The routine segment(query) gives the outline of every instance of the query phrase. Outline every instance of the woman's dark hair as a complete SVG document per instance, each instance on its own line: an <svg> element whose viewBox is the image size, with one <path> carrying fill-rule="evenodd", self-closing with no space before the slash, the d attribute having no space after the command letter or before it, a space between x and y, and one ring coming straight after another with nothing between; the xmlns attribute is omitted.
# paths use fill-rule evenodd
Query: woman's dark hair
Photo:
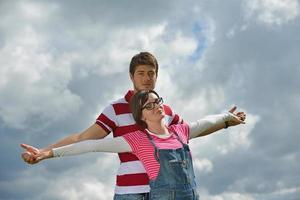
<svg viewBox="0 0 300 200"><path fill-rule="evenodd" d="M142 117L142 109L144 105L147 101L149 97L149 94L153 93L155 95L159 98L159 95L153 90L142 90L140 91L139 91L133 95L130 101L130 108L134 119L139 126L145 129L147 128L147 126L146 122L141 119Z"/></svg>
<svg viewBox="0 0 300 200"><path fill-rule="evenodd" d="M142 65L146 65L153 66L155 68L156 76L158 73L158 63L156 58L151 53L147 52L141 52L132 57L130 64L129 71L131 75L134 75L134 73L136 69L136 67Z"/></svg>

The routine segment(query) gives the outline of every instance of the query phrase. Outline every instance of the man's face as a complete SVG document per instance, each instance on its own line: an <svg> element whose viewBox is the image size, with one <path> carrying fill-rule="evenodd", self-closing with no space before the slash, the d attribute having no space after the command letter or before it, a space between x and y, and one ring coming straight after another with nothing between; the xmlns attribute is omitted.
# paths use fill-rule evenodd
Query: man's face
<svg viewBox="0 0 300 200"><path fill-rule="evenodd" d="M133 75L131 74L130 73L130 77L133 83L135 92L136 91L145 90L152 90L155 88L156 78L157 80L157 75L155 71L155 67L147 65L141 65L137 66L135 71Z"/></svg>

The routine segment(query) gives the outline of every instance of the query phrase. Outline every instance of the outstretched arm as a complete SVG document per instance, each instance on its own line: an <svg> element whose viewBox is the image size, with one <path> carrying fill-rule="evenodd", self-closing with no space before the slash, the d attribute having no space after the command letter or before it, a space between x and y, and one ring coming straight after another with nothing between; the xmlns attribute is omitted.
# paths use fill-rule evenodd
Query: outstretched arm
<svg viewBox="0 0 300 200"><path fill-rule="evenodd" d="M221 129L226 128L230 126L234 126L245 123L246 115L244 112L239 112L235 113L236 107L237 106L235 106L230 109L228 113L216 115L211 115L199 120L195 122L190 123L190 139L203 136L208 135Z"/></svg>
<svg viewBox="0 0 300 200"><path fill-rule="evenodd" d="M100 139L105 137L107 134L107 132L97 124L93 124L93 125L89 127L89 128L82 132L77 134L73 134L66 137L59 141L44 148L39 149L35 148L27 148L27 151L23 152L21 156L26 163L30 164L35 164L39 162L40 161L33 159L35 158L35 154L50 150L51 149L62 146L75 143L86 140Z"/></svg>
<svg viewBox="0 0 300 200"><path fill-rule="evenodd" d="M37 149L36 148L29 145L23 144L21 144L21 148L22 146L26 151L30 151L33 152L32 155L37 162L54 157L58 157L76 155L82 154L90 152L109 152L113 153L130 152L132 151L130 146L123 137L117 137L115 138L106 138L99 140L89 140L77 143L46 150L42 151L36 151Z"/></svg>

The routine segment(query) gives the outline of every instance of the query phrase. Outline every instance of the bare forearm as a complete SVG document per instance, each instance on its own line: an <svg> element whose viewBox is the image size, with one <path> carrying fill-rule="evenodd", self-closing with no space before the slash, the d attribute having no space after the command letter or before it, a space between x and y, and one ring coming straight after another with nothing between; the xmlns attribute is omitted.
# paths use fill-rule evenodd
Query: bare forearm
<svg viewBox="0 0 300 200"><path fill-rule="evenodd" d="M71 144L76 143L80 141L81 141L79 135L81 134L74 134L69 136L68 136L61 140L55 143L41 149L43 151L47 151L52 149L55 148Z"/></svg>
<svg viewBox="0 0 300 200"><path fill-rule="evenodd" d="M75 143L86 140L91 140L100 139L104 138L107 134L99 125L95 124L94 124L84 131L80 133L69 135L71 136L66 137L63 139L42 149L44 152L44 150L48 150L59 147Z"/></svg>

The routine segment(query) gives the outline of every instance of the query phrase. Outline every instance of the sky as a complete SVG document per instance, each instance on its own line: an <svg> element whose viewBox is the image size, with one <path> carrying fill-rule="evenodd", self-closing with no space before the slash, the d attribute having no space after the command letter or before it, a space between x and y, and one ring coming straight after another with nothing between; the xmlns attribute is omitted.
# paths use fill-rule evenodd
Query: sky
<svg viewBox="0 0 300 200"><path fill-rule="evenodd" d="M131 0L115 1L101 0L97 1L87 0L18 1L0 0L0 149L1 153L0 178L0 199L63 200L71 199L104 200L111 199L114 191L115 176L119 162L116 154L102 153L93 153L72 157L56 158L33 165L25 164L20 156L22 150L18 144L25 143L41 148L53 143L73 133L79 133L95 123L96 118L110 102L122 97L128 90L133 88L129 77L128 68L131 57L142 51L149 51L157 57L160 66L156 90L175 111L188 123L212 114L224 113L234 105L247 114L246 124L219 131L211 135L193 140L190 145L193 153L194 165L200 196L203 200L299 200L300 192L300 136L298 131L300 107L300 95L299 91L300 79L300 36L300 2L296 0L233 0L137 1Z"/></svg>

